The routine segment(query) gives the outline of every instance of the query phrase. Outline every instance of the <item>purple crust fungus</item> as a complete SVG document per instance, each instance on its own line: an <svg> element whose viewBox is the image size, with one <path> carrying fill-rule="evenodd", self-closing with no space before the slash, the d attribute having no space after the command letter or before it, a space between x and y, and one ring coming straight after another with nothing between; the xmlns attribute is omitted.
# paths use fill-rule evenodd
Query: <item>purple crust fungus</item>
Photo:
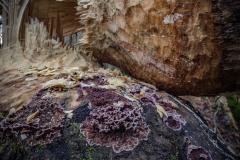
<svg viewBox="0 0 240 160"><path fill-rule="evenodd" d="M54 138L60 136L60 132L63 127L61 123L63 121L65 114L63 108L57 103L50 103L48 99L43 97L47 91L46 89L40 90L34 95L29 104L20 108L14 113L10 115L6 118L0 122L0 136L2 140L4 140L21 135L27 135L28 139L27 142L29 146L34 146L38 144L44 144L51 143Z"/></svg>
<svg viewBox="0 0 240 160"><path fill-rule="evenodd" d="M130 90L129 91L132 95L137 94L139 94L141 91L142 86L139 84L128 83L129 87L130 85Z"/></svg>
<svg viewBox="0 0 240 160"><path fill-rule="evenodd" d="M86 84L95 83L93 84L100 85L104 85L109 84L103 79L104 77L104 75L102 74L100 74L96 76L92 76L94 77L91 79L82 80L80 81Z"/></svg>
<svg viewBox="0 0 240 160"><path fill-rule="evenodd" d="M183 124L184 126L186 123L185 119L182 118L181 115L176 112L176 110L172 110L174 111L168 112L167 111L168 117L163 117L163 120L167 127L168 127L174 130L174 131L178 131L181 130Z"/></svg>
<svg viewBox="0 0 240 160"><path fill-rule="evenodd" d="M185 119L178 113L177 113L176 109L171 102L170 102L165 98L164 98L155 91L157 90L149 88L140 84L134 84L130 83L132 84L127 84L130 86L129 93L133 95L133 96L140 93L140 92L144 90L144 93L141 93L142 95L139 99L141 103L145 104L146 105L150 105L154 107L156 107L155 105L157 104L164 108L164 109L166 112L168 117L164 116L163 119L163 120L167 127L175 131L177 131L181 130L183 124L184 126L186 123Z"/></svg>
<svg viewBox="0 0 240 160"><path fill-rule="evenodd" d="M126 98L117 94L113 91L102 88L86 87L81 87L83 88L79 88L77 92L79 95L77 101L82 101L90 102L92 107L94 108L103 106L110 105L119 101L126 101ZM84 96L83 91L84 91L88 94Z"/></svg>
<svg viewBox="0 0 240 160"><path fill-rule="evenodd" d="M143 109L137 106L133 103L128 102L122 103L111 105L104 107L99 107L93 110L83 123L80 126L80 130L86 138L88 143L91 145L95 144L109 147L112 146L114 152L118 153L124 150L127 151L133 150L138 144L142 140L146 140L150 130L144 121L144 117L142 115Z"/></svg>
<svg viewBox="0 0 240 160"><path fill-rule="evenodd" d="M188 146L187 159L190 160L212 160L210 153L202 147L200 146L190 145Z"/></svg>

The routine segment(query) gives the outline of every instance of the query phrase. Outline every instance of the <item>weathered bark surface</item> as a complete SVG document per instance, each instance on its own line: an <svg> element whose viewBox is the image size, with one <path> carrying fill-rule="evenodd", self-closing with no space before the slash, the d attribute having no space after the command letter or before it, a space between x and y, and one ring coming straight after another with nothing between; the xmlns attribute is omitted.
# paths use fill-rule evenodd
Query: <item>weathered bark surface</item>
<svg viewBox="0 0 240 160"><path fill-rule="evenodd" d="M235 0L225 1L218 0L216 1L212 0L213 4L212 11L213 15L214 29L216 39L216 43L219 45L222 52L222 55L220 64L222 71L222 76L220 80L218 80L222 82L222 88L218 89L221 91L239 91L240 89L240 71L239 73L240 67L240 12L239 14L240 6L240 1L233 1Z"/></svg>
<svg viewBox="0 0 240 160"><path fill-rule="evenodd" d="M93 51L93 55L101 62L106 62L115 65L128 72L133 76L155 85L159 88L179 95L188 94L199 95L214 94L229 91L240 91L239 73L240 65L239 47L240 41L240 18L238 13L240 5L239 1L203 0L199 1L195 0L155 0L151 1L145 0L136 0L126 1L116 0L111 2L91 0L90 2L79 1L78 12L80 15L80 21L83 25L81 29L84 31L84 35L80 42L85 48Z"/></svg>

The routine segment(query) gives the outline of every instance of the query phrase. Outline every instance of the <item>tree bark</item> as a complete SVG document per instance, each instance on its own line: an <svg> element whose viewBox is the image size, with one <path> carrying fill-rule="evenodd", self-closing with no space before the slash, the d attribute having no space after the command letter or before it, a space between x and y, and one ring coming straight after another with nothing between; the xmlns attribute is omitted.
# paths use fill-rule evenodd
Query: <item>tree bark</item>
<svg viewBox="0 0 240 160"><path fill-rule="evenodd" d="M240 2L232 0L227 1L217 0L164 0L155 0L151 1L145 0L132 0L127 1L117 0L109 2L102 0L92 0L88 2L84 1L79 1L79 5L77 9L80 16L80 23L83 24L81 28L84 32L83 37L79 42L85 48L93 51L93 55L102 63L109 63L118 67L128 72L134 77L156 85L160 89L165 90L173 94L184 95L184 94L201 95L207 95L216 94L224 92L232 92L240 90L240 57L239 52L240 38L240 17L239 12L240 6Z"/></svg>

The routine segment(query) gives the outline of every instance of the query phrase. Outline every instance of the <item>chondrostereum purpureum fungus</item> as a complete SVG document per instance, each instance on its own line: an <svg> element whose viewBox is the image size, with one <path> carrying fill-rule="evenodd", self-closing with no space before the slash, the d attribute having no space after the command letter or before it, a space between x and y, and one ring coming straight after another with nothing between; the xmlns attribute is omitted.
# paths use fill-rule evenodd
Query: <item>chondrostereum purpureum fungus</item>
<svg viewBox="0 0 240 160"><path fill-rule="evenodd" d="M207 150L200 146L190 145L188 146L187 159L190 160L212 160L212 158L210 154Z"/></svg>
<svg viewBox="0 0 240 160"><path fill-rule="evenodd" d="M189 137L185 136L184 138L184 142L187 143L188 147L187 154L187 160L212 160L211 154L204 148L200 146L193 145Z"/></svg>
<svg viewBox="0 0 240 160"><path fill-rule="evenodd" d="M118 153L124 150L127 151L133 150L138 144L142 140L146 140L150 130L147 125L144 121L144 117L142 115L143 109L139 107L133 102L123 102L119 101L119 103L107 106L108 107L100 107L93 110L87 118L80 126L80 130L87 139L87 142L91 145L95 144L109 147L112 146L114 152Z"/></svg>
<svg viewBox="0 0 240 160"><path fill-rule="evenodd" d="M166 98L162 97L154 86L127 78L128 77L114 75L109 73L105 74L105 71L97 72L92 71L88 73L78 73L70 74L67 79L64 79L64 86L58 82L51 83L47 82L48 85L44 85L43 89L39 90L33 97L30 103L17 110L16 112L10 115L0 123L0 136L6 139L15 136L20 136L25 135L28 145L33 146L39 144L50 144L55 137L60 136L60 132L63 126L61 124L65 114L63 108L57 103L51 103L47 97L46 94L56 87L66 87L70 89L76 86L78 95L77 101L81 104L89 103L93 110L83 123L80 124L80 131L86 136L87 140L90 145L96 144L106 146L112 146L113 150L118 153L124 150L126 151L133 150L141 140L146 140L150 130L146 123L144 122L143 111L139 104L150 105L156 108L157 111L168 127L174 130L180 130L184 121L176 111L177 108L170 102Z"/></svg>
<svg viewBox="0 0 240 160"><path fill-rule="evenodd" d="M174 131L178 131L181 130L183 124L184 126L186 123L185 119L182 118L181 115L176 112L176 110L171 111L173 112L167 112L168 116L169 117L163 117L163 120L167 127L168 127L174 130Z"/></svg>
<svg viewBox="0 0 240 160"><path fill-rule="evenodd" d="M82 101L83 99L83 103L87 102L90 103L93 108L95 108L103 106L110 105L119 101L126 101L127 99L122 96L115 93L114 91L108 90L104 88L99 88L87 86L81 88L79 88L77 92L78 92L79 96L77 100L78 101ZM84 97L84 92L87 95L85 96Z"/></svg>
<svg viewBox="0 0 240 160"><path fill-rule="evenodd" d="M139 141L146 139L150 130L144 121L144 117L141 115L143 111L139 104L139 102L145 105L154 106L166 125L166 126L175 131L179 131L186 122L177 111L178 107L164 97L162 97L155 87L147 84L129 81L124 78L123 79L109 75L104 75L100 74L88 79L79 80L81 84L77 91L78 95L77 101L78 101L82 104L88 103L92 110L84 122L80 124L80 130L86 138L88 143L91 145L95 144L98 145L112 147L115 152L118 153L124 150L126 151L133 150L137 145Z"/></svg>
<svg viewBox="0 0 240 160"><path fill-rule="evenodd" d="M6 118L0 122L0 134L1 140L6 140L17 136L26 137L28 145L33 146L40 144L47 144L52 142L54 138L60 136L60 132L63 127L61 123L63 121L65 114L62 106L57 103L50 103L48 98L43 98L48 89L41 89L34 95L29 103L25 106L18 108L16 112L11 114Z"/></svg>
<svg viewBox="0 0 240 160"><path fill-rule="evenodd" d="M166 125L169 128L175 131L178 131L182 129L182 126L186 124L186 122L184 118L176 111L177 107L172 103L165 98L158 94L155 89L149 88L141 84L134 84L133 83L129 84L130 87L128 91L131 94L136 98L137 98L141 101L140 102L146 105L150 105L157 108L157 110L160 115L163 119L163 121ZM158 108L161 107L160 109ZM160 110L161 112L158 111Z"/></svg>

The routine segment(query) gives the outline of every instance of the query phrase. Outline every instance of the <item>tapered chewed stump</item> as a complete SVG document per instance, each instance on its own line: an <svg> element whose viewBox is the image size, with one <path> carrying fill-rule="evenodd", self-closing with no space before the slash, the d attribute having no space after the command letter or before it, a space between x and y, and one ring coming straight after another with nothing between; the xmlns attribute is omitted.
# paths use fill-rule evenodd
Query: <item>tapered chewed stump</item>
<svg viewBox="0 0 240 160"><path fill-rule="evenodd" d="M79 0L77 9L82 26L80 29L85 33L79 43L85 48L93 51L93 55L101 62L106 62L121 68L128 72L133 76L155 85L159 88L178 95L189 94L199 95L214 94L224 92L240 91L240 57L239 52L240 38L240 21L239 10L240 4L238 1L202 0L132 0L125 1L121 0L110 1L98 0Z"/></svg>

